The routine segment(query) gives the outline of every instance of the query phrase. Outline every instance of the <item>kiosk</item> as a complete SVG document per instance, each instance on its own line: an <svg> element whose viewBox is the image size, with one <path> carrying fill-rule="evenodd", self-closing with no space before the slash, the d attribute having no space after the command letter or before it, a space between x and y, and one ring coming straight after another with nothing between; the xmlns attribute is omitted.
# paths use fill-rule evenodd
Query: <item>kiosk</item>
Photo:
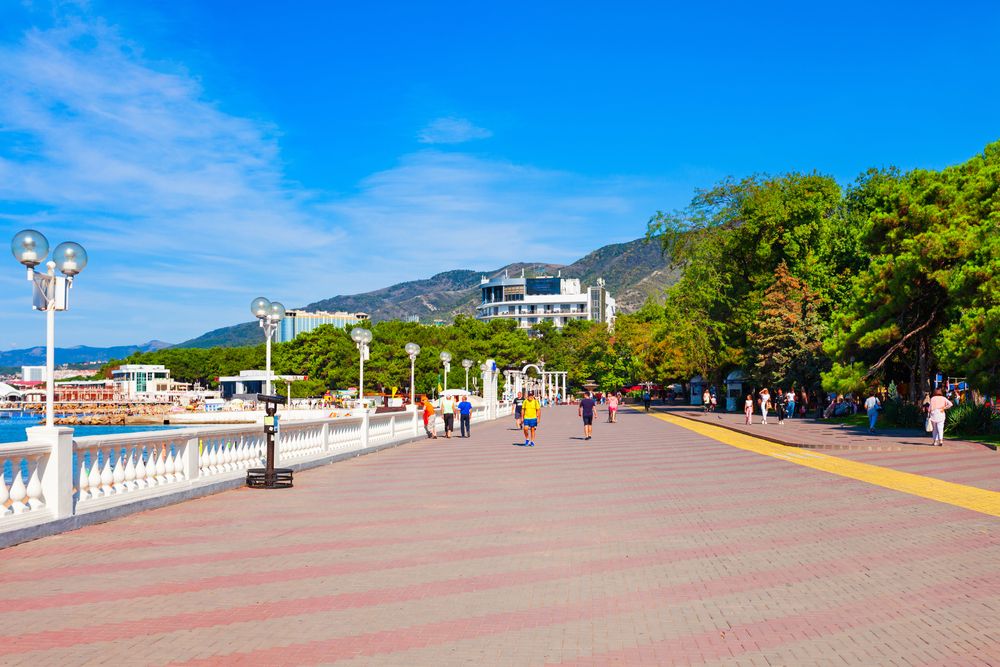
<svg viewBox="0 0 1000 667"><path fill-rule="evenodd" d="M275 436L278 432L279 425L277 413L277 405L286 403L286 397L274 395L257 394L257 401L265 405L264 427L266 439L266 468L248 468L246 482L247 487L271 489L293 487L293 470L285 468L275 468Z"/></svg>
<svg viewBox="0 0 1000 667"><path fill-rule="evenodd" d="M706 386L706 382L701 375L697 375L690 379L689 389L691 405L703 405L702 395Z"/></svg>
<svg viewBox="0 0 1000 667"><path fill-rule="evenodd" d="M725 382L727 391L726 396L726 412L732 412L740 410L742 405L742 400L744 396L744 386L749 378L742 369L736 369L728 374Z"/></svg>

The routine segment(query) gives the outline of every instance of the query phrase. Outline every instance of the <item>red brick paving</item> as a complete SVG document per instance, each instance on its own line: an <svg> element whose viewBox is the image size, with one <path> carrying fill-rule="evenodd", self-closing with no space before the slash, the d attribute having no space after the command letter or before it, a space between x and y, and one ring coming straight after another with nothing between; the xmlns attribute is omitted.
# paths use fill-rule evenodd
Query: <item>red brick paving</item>
<svg viewBox="0 0 1000 667"><path fill-rule="evenodd" d="M546 410L536 448L522 448L509 420L477 427L473 439L426 441L298 474L292 491L232 491L3 550L0 664L244 664L529 665L556 664L1000 664L1000 536L998 519L738 450L638 413L623 413L617 425L595 424L595 440L583 442L573 407ZM985 480L990 473L965 451L935 451L914 459L909 452L872 452L866 461L914 471Z"/></svg>

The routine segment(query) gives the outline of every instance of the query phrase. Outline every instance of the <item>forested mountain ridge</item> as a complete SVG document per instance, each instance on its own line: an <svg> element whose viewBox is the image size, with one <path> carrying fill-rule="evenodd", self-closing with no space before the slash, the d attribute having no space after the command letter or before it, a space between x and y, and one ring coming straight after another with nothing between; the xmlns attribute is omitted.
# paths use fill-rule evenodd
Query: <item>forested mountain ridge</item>
<svg viewBox="0 0 1000 667"><path fill-rule="evenodd" d="M472 315L480 297L478 287L482 277L519 276L523 270L526 275L555 274L559 272L566 278L579 278L583 286L593 285L599 277L604 279L621 312L634 312L651 296L658 297L665 287L676 281L676 274L670 270L658 243L637 239L629 242L607 245L568 265L537 263L514 263L492 271L454 270L440 273L425 279L404 282L369 292L352 295L338 295L309 304L302 309L312 311L367 312L374 322L416 316L425 323L441 320L450 321L458 314ZM260 342L261 335L255 321L217 329L191 340L180 343L177 347L200 347L253 345Z"/></svg>

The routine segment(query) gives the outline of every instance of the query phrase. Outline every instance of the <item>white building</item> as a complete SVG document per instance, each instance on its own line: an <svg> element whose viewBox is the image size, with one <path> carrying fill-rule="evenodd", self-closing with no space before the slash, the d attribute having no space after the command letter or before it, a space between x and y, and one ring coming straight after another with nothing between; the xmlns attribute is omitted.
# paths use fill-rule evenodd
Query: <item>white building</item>
<svg viewBox="0 0 1000 667"><path fill-rule="evenodd" d="M22 380L26 382L44 382L47 378L46 366L22 366Z"/></svg>
<svg viewBox="0 0 1000 667"><path fill-rule="evenodd" d="M112 378L114 382L116 394L123 399L133 399L152 394L171 392L174 388L174 384L170 378L170 371L162 365L125 364L112 371Z"/></svg>
<svg viewBox="0 0 1000 667"><path fill-rule="evenodd" d="M329 312L321 311L312 312L301 310L287 310L275 335L275 342L287 342L292 340L301 333L310 331L322 325L330 325L340 328L345 328L363 321L367 321L369 317L366 313Z"/></svg>
<svg viewBox="0 0 1000 667"><path fill-rule="evenodd" d="M527 278L523 276L518 278L507 277L491 279L483 277L481 281L481 302L475 310L478 319L487 321L498 318L515 319L520 328L532 329L542 322L550 322L559 329L572 319L606 322L609 328L613 326L616 314L616 303L606 289L602 278L597 285L583 289L579 279L556 277L543 277Z"/></svg>

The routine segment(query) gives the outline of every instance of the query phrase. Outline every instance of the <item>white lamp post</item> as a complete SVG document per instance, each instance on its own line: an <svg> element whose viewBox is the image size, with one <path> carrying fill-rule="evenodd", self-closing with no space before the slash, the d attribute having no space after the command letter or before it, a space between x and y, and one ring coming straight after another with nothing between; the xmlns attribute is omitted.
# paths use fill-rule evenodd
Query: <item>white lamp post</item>
<svg viewBox="0 0 1000 667"><path fill-rule="evenodd" d="M447 390L448 386L448 373L450 369L450 363L452 356L448 351L442 351L439 356L444 368L444 390Z"/></svg>
<svg viewBox="0 0 1000 667"><path fill-rule="evenodd" d="M46 311L46 428L54 427L54 317L57 310L68 310L68 293L74 279L86 266L89 257L83 247L75 242L64 242L59 244L52 253L52 257L46 264L47 273L37 273L34 268L45 260L49 250L49 244L45 236L31 229L18 232L12 239L11 248L15 258L27 268L27 279L33 283L33 309ZM64 276L55 276L57 268Z"/></svg>
<svg viewBox="0 0 1000 667"><path fill-rule="evenodd" d="M415 361L420 352L421 348L418 344L410 342L406 344L404 348L411 362L411 382L410 386L411 390L411 405L415 410Z"/></svg>
<svg viewBox="0 0 1000 667"><path fill-rule="evenodd" d="M465 391L468 392L469 390L469 370L474 364L473 360L465 359L462 361L462 365L465 370Z"/></svg>
<svg viewBox="0 0 1000 667"><path fill-rule="evenodd" d="M263 297L259 297L251 302L251 311L259 320L260 326L264 331L266 339L266 377L264 394L272 395L271 352L271 346L273 335L285 314L285 307L279 302L272 302Z"/></svg>
<svg viewBox="0 0 1000 667"><path fill-rule="evenodd" d="M369 344L373 338L371 330L357 327L351 330L351 338L356 344L359 350L359 391L358 396L359 402L359 406L363 405L364 362L369 356Z"/></svg>

